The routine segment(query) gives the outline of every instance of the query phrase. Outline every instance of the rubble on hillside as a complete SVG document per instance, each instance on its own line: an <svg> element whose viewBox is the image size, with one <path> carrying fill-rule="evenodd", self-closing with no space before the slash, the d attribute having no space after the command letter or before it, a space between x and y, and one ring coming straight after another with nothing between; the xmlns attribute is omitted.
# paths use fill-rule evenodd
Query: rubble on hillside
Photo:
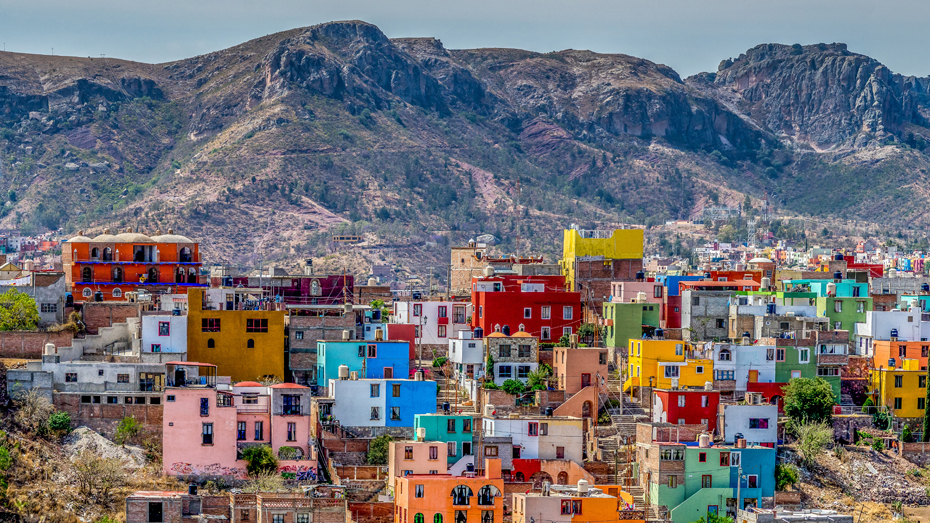
<svg viewBox="0 0 930 523"><path fill-rule="evenodd" d="M101 457L108 459L112 458L119 459L128 469L138 469L144 467L146 463L144 450L140 447L127 444L122 446L115 443L87 427L83 426L77 428L66 437L63 442L64 450L73 458L85 450L89 449Z"/></svg>

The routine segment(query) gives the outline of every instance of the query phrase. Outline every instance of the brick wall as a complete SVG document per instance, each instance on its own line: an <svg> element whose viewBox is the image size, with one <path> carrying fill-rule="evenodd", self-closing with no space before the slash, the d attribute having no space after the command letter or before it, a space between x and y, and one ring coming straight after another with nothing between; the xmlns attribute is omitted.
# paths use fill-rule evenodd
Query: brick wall
<svg viewBox="0 0 930 523"><path fill-rule="evenodd" d="M115 302L87 302L83 305L82 316L88 333L93 334L97 334L99 328L111 326L115 323L125 323L127 318L139 316L142 305L137 303Z"/></svg>
<svg viewBox="0 0 930 523"><path fill-rule="evenodd" d="M52 343L57 347L67 347L72 345L73 335L69 330L57 333L47 332L28 332L12 331L10 332L0 332L0 357L9 358L41 359L43 350L46 343Z"/></svg>
<svg viewBox="0 0 930 523"><path fill-rule="evenodd" d="M595 260L583 261L576 258L575 265L575 290L581 292L582 302L588 306L588 310L599 314L602 309L603 298L611 295L611 283L618 281L634 281L637 272L641 271L643 266L641 259Z"/></svg>
<svg viewBox="0 0 930 523"><path fill-rule="evenodd" d="M69 413L75 426L80 425L85 425L92 429L105 435L112 436L119 422L126 417L134 416L136 420L142 424L144 429L154 437L160 440L162 433L163 411L163 405L136 404L124 404L122 394L118 404L96 403L81 403L81 395L100 396L102 401L106 401L101 394L62 393L54 392L53 397L53 402L56 408ZM150 398L152 394L147 394L146 397Z"/></svg>
<svg viewBox="0 0 930 523"><path fill-rule="evenodd" d="M348 511L353 522L362 523L393 523L394 513L394 507L393 503L354 502L348 502Z"/></svg>

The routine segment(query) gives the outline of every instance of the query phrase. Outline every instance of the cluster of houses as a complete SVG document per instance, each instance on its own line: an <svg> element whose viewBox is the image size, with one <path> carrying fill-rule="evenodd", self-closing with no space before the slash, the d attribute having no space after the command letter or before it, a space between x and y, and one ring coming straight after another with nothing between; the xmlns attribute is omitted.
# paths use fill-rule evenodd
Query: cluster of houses
<svg viewBox="0 0 930 523"><path fill-rule="evenodd" d="M188 518L226 518L245 522L306 523L322 519L407 523L481 523L559 521L600 523L665 520L688 523L708 514L737 516L750 522L803 520L793 497L775 491L776 453L785 436L781 413L785 386L794 378L823 378L834 390L838 440L873 422L860 408L867 400L892 417L895 429L919 432L925 407L930 328L930 279L922 275L923 259L865 249L850 254L812 248L805 257L778 246L764 251L713 244L697 251L698 265L644 257L643 229L586 230L565 229L560 261L497 254L491 246L473 241L451 249L448 289L444 295L413 292L396 295L374 277L361 286L352 275L316 273L309 261L299 275L270 267L248 273L204 269L198 242L176 233L104 232L92 237L81 233L63 243L60 273L33 272L31 290L49 325L75 324L72 329L0 334L0 352L30 360L24 367L6 370L9 394L36 389L79 424L110 434L124 417L132 416L163 443L163 474L190 481L189 492L139 492L127 499L127 522L157 523ZM248 448L270 446L282 475L305 488L300 493L200 496L193 485L210 479L246 480Z"/></svg>

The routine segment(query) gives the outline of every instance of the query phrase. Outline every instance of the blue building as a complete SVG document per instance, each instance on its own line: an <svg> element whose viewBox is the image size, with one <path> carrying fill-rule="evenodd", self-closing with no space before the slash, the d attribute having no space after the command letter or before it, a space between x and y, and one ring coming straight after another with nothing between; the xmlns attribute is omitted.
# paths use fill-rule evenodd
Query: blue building
<svg viewBox="0 0 930 523"><path fill-rule="evenodd" d="M317 385L326 386L331 379L338 379L338 370L340 365L347 365L350 372L358 372L359 378L374 379L407 379L409 375L409 343L405 341L371 341L351 340L349 341L319 341L317 345Z"/></svg>
<svg viewBox="0 0 930 523"><path fill-rule="evenodd" d="M666 276L664 283L667 288L667 296L679 296L680 294L679 283L685 281L699 281L704 279L704 277L695 275L677 275L675 276Z"/></svg>
<svg viewBox="0 0 930 523"><path fill-rule="evenodd" d="M472 455L473 445L473 425L474 421L472 415L459 415L430 413L431 414L419 414L415 416L414 429L425 428L425 441L436 441L445 443L447 460L450 465L467 455Z"/></svg>
<svg viewBox="0 0 930 523"><path fill-rule="evenodd" d="M423 381L404 379L375 379L341 380L335 379L329 381L329 392L334 401L331 412L341 425L349 427L414 427L416 415L436 412L437 384L433 381Z"/></svg>

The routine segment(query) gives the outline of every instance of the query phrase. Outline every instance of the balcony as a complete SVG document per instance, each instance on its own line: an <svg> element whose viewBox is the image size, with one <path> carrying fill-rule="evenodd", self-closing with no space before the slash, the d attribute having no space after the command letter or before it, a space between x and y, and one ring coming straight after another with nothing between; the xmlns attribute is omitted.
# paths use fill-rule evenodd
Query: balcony
<svg viewBox="0 0 930 523"><path fill-rule="evenodd" d="M849 356L845 354L818 354L818 366L832 366L836 365L840 366L844 366L848 364Z"/></svg>
<svg viewBox="0 0 930 523"><path fill-rule="evenodd" d="M269 405L260 405L250 404L248 405L237 405L236 408L238 414L263 414L269 412Z"/></svg>

